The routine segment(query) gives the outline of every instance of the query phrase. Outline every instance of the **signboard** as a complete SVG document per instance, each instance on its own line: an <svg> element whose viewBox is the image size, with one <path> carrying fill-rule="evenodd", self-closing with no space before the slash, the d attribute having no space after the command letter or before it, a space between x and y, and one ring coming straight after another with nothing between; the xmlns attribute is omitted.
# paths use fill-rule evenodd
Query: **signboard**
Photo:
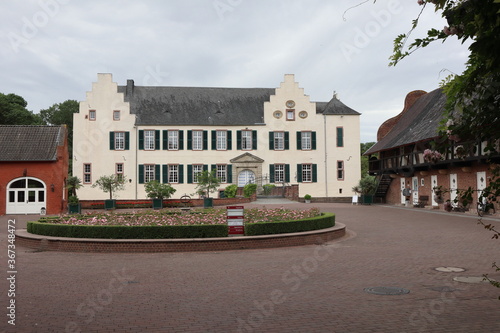
<svg viewBox="0 0 500 333"><path fill-rule="evenodd" d="M228 227L228 231L229 235L244 235L244 206L227 206L227 218L226 216Z"/></svg>

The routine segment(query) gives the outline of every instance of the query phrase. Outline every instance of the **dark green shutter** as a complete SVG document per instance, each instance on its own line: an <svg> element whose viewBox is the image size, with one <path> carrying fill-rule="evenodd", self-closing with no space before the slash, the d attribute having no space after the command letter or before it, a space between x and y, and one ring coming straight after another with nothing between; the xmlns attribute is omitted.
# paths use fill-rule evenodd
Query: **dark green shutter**
<svg viewBox="0 0 500 333"><path fill-rule="evenodd" d="M212 150L216 150L217 146L216 143L217 145L216 136L216 132L217 131L213 130L211 132L212 137L211 138L211 148Z"/></svg>
<svg viewBox="0 0 500 333"><path fill-rule="evenodd" d="M284 132L284 148L285 150L289 150L289 132L287 131L288 132Z"/></svg>
<svg viewBox="0 0 500 333"><path fill-rule="evenodd" d="M237 133L237 150L241 150L241 143L242 135L242 131L238 130Z"/></svg>
<svg viewBox="0 0 500 333"><path fill-rule="evenodd" d="M269 182L271 183L274 183L275 181L275 168L274 164L270 164L269 167L269 180L270 178Z"/></svg>
<svg viewBox="0 0 500 333"><path fill-rule="evenodd" d="M232 183L232 165L227 165L227 183Z"/></svg>
<svg viewBox="0 0 500 333"><path fill-rule="evenodd" d="M138 178L139 176L139 184L144 184L144 165L139 165L138 167L139 173Z"/></svg>
<svg viewBox="0 0 500 333"><path fill-rule="evenodd" d="M192 184L193 182L193 166L189 164L187 167L187 182L188 184ZM188 135L189 137L189 134Z"/></svg>
<svg viewBox="0 0 500 333"><path fill-rule="evenodd" d="M317 164L312 164L312 182L317 182Z"/></svg>
<svg viewBox="0 0 500 333"><path fill-rule="evenodd" d="M125 150L129 150L130 148L130 134L129 132L125 132Z"/></svg>
<svg viewBox="0 0 500 333"><path fill-rule="evenodd" d="M178 183L182 184L183 182L184 184L184 165L178 165Z"/></svg>
<svg viewBox="0 0 500 333"><path fill-rule="evenodd" d="M274 150L274 132L269 132L269 150Z"/></svg>
<svg viewBox="0 0 500 333"><path fill-rule="evenodd" d="M161 182L161 173L160 175L161 171L161 165L157 164L159 165L155 165L155 180L158 180L156 181Z"/></svg>
<svg viewBox="0 0 500 333"><path fill-rule="evenodd" d="M212 170L216 170L217 169L217 165L212 164L210 169L210 173Z"/></svg>
<svg viewBox="0 0 500 333"><path fill-rule="evenodd" d="M337 147L342 147L344 146L343 141L343 128L341 127L337 127Z"/></svg>
<svg viewBox="0 0 500 333"><path fill-rule="evenodd" d="M316 150L316 132L313 131L311 134L311 142L312 150Z"/></svg>
<svg viewBox="0 0 500 333"><path fill-rule="evenodd" d="M208 171L208 165L205 164L205 166L204 164L202 170L204 171Z"/></svg>
<svg viewBox="0 0 500 333"><path fill-rule="evenodd" d="M296 135L297 149L297 150L301 150L302 149L301 142L301 136L302 132L298 131L297 131Z"/></svg>
<svg viewBox="0 0 500 333"><path fill-rule="evenodd" d="M290 166L289 164L285 164L285 182L288 183L290 182Z"/></svg>
<svg viewBox="0 0 500 333"><path fill-rule="evenodd" d="M178 138L179 142L178 144L179 150L183 150L184 148L184 135L183 135L184 133L181 129L178 133Z"/></svg>
<svg viewBox="0 0 500 333"><path fill-rule="evenodd" d="M302 182L302 164L297 164L297 182Z"/></svg>
<svg viewBox="0 0 500 333"><path fill-rule="evenodd" d="M227 131L227 150L232 150L232 131Z"/></svg>
<svg viewBox="0 0 500 333"><path fill-rule="evenodd" d="M109 149L111 150L115 150L114 139L114 134L116 133L112 132L109 132Z"/></svg>
<svg viewBox="0 0 500 333"><path fill-rule="evenodd" d="M162 165L162 173L163 183L168 183L168 165Z"/></svg>
<svg viewBox="0 0 500 333"><path fill-rule="evenodd" d="M144 130L139 130L139 139L138 137L139 143L139 150L144 150Z"/></svg>
<svg viewBox="0 0 500 333"><path fill-rule="evenodd" d="M192 130L188 130L187 133L187 150L192 150Z"/></svg>
<svg viewBox="0 0 500 333"><path fill-rule="evenodd" d="M203 131L203 150L208 150L208 131Z"/></svg>
<svg viewBox="0 0 500 333"><path fill-rule="evenodd" d="M252 148L253 150L257 150L257 130L253 130L252 133Z"/></svg>
<svg viewBox="0 0 500 333"><path fill-rule="evenodd" d="M160 144L160 130L155 130L155 150L157 150L161 149Z"/></svg>
<svg viewBox="0 0 500 333"><path fill-rule="evenodd" d="M162 149L164 150L168 150L168 130L164 130L162 131L163 133L163 145Z"/></svg>

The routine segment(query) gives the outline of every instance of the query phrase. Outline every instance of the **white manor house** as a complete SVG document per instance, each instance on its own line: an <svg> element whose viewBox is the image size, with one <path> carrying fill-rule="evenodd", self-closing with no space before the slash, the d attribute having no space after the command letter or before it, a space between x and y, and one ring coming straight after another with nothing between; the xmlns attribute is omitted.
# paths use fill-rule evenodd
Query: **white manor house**
<svg viewBox="0 0 500 333"><path fill-rule="evenodd" d="M80 102L79 113L74 113L73 174L81 179L84 186L78 190L78 197L83 200L106 199L109 195L91 186L100 176L117 174L126 178L125 190L116 193L113 198L126 199L146 199L144 184L155 179L163 183L170 183L177 191L172 198L179 198L185 194L191 195L196 192L197 174L202 171L215 169L221 181L220 190L233 183L241 187L250 182L258 184L259 192L266 183L282 186L298 185L299 198L309 193L315 200L334 201L353 196L352 188L360 180L360 114L340 102L335 96L328 102L312 102L291 74L287 74L278 88L233 88L136 86L131 79L123 87L112 81L112 74L98 74L98 80L92 84L92 90L86 93L86 100Z"/></svg>

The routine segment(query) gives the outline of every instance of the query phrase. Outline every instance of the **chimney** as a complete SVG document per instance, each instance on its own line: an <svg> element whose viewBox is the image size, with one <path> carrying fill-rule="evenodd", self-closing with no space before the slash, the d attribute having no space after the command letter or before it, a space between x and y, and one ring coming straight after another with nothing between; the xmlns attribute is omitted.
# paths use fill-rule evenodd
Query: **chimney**
<svg viewBox="0 0 500 333"><path fill-rule="evenodd" d="M134 80L130 79L127 80L126 92L126 96L130 98L133 94L134 86Z"/></svg>

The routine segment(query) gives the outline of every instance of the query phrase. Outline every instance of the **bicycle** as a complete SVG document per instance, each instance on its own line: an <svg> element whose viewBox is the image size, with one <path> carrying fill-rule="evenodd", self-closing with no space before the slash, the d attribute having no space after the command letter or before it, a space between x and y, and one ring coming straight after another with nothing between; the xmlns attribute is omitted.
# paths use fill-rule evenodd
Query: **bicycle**
<svg viewBox="0 0 500 333"><path fill-rule="evenodd" d="M479 217L482 217L485 213L489 213L491 209L492 210L492 214L495 214L496 212L493 202L489 199L483 198L482 200L478 200L477 205L477 212Z"/></svg>

